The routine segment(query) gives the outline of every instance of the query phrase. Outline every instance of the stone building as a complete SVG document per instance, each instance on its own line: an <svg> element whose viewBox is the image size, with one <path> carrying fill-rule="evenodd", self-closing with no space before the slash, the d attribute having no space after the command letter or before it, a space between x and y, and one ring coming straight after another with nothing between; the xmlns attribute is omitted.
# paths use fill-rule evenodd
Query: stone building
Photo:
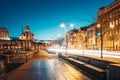
<svg viewBox="0 0 120 80"><path fill-rule="evenodd" d="M78 29L77 38L77 48L80 49L86 49L87 47L87 37L86 39L87 35L87 31L86 33L87 27L80 27L82 28Z"/></svg>
<svg viewBox="0 0 120 80"><path fill-rule="evenodd" d="M21 36L19 36L19 39L22 40L29 40L34 41L34 34L32 32L31 34L30 27L27 25L25 29L25 32L22 32Z"/></svg>
<svg viewBox="0 0 120 80"><path fill-rule="evenodd" d="M6 28L0 28L0 53L4 53L3 52L8 50L5 49L10 49L14 46L13 45L10 40L9 34L9 30Z"/></svg>
<svg viewBox="0 0 120 80"><path fill-rule="evenodd" d="M96 27L97 23L94 23L90 25L87 27L87 48L90 49L96 49L97 47L96 48L97 44L96 37L97 39L96 32Z"/></svg>
<svg viewBox="0 0 120 80"><path fill-rule="evenodd" d="M67 34L68 38L68 48L73 49L77 48L77 36L78 30L76 29L72 29L74 30L70 30Z"/></svg>
<svg viewBox="0 0 120 80"><path fill-rule="evenodd" d="M109 50L120 50L120 0L115 0L114 2L106 7L99 8L101 9L98 11L98 24L100 24L100 29L99 29L101 33L102 31L103 37L103 48ZM100 42L100 37L98 37L97 40L97 42ZM98 47L100 48L100 43L98 43ZM112 25L112 29L111 27Z"/></svg>
<svg viewBox="0 0 120 80"><path fill-rule="evenodd" d="M0 28L0 40L10 40L9 34L9 30L6 28Z"/></svg>
<svg viewBox="0 0 120 80"><path fill-rule="evenodd" d="M34 50L35 49L34 42L34 34L32 32L31 34L30 27L27 25L24 32L23 31L20 37L19 35L19 41L20 45L19 43L19 48L22 48L22 50Z"/></svg>

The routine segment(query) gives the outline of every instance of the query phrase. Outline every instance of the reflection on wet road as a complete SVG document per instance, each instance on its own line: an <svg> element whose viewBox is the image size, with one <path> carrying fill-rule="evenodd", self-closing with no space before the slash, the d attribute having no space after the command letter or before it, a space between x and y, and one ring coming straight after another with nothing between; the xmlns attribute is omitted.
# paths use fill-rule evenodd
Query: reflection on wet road
<svg viewBox="0 0 120 80"><path fill-rule="evenodd" d="M31 62L31 66L27 73L26 74L23 78L23 80L92 80L90 79L82 73L76 69L72 67L63 61L59 60L56 58L52 59L42 60L35 60Z"/></svg>

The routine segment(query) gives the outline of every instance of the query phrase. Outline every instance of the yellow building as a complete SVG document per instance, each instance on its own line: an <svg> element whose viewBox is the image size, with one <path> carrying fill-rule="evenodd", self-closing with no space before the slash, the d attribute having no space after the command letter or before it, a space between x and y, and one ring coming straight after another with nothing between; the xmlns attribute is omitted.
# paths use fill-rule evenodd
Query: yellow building
<svg viewBox="0 0 120 80"><path fill-rule="evenodd" d="M120 50L120 0L115 0L113 3L106 7L103 7L99 10L98 15L98 24L100 24L100 29L98 30L102 31L103 37L103 47L104 49L113 50ZM98 37L97 40L97 42L100 42L100 37ZM98 43L98 47L100 48L100 43ZM112 28L109 27L113 26L112 27Z"/></svg>
<svg viewBox="0 0 120 80"><path fill-rule="evenodd" d="M96 27L97 23L94 23L92 24L87 27L87 48L90 49L96 49L97 48L96 45L97 47L96 36Z"/></svg>
<svg viewBox="0 0 120 80"><path fill-rule="evenodd" d="M86 33L87 27L83 27L79 29L78 28L77 39L77 48L80 49L86 49L87 47L87 37L86 39L87 35L87 31Z"/></svg>
<svg viewBox="0 0 120 80"><path fill-rule="evenodd" d="M72 29L74 30L70 30L67 34L68 38L68 48L72 49L76 49L77 47L77 36L78 30L76 29Z"/></svg>

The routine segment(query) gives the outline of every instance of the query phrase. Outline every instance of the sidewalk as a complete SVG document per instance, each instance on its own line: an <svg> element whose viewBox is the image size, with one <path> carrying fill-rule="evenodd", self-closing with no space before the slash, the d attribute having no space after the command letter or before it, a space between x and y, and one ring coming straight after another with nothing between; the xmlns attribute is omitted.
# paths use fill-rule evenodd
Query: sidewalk
<svg viewBox="0 0 120 80"><path fill-rule="evenodd" d="M0 77L0 80L92 80L85 75L76 69L64 62L65 61L58 60L57 56L49 54L43 54L39 53L37 58L33 60L26 63L15 70Z"/></svg>

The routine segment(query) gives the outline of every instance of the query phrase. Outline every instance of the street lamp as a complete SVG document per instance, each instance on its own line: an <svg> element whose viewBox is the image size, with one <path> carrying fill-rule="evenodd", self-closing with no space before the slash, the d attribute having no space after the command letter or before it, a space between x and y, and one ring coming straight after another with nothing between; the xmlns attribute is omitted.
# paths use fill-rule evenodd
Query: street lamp
<svg viewBox="0 0 120 80"><path fill-rule="evenodd" d="M108 31L111 27L113 30L114 26L113 24L110 24L110 28L109 28L104 32L103 33L101 24L98 23L97 26L97 28L100 28L100 33L97 34L100 36L101 44L101 60L103 57L103 38L106 32L108 32Z"/></svg>
<svg viewBox="0 0 120 80"><path fill-rule="evenodd" d="M68 45L68 41L67 30L66 32L67 27L69 27L73 28L74 26L74 24L69 24L69 26L67 26L64 22L60 25L62 29L63 27L65 30L66 38L65 39L65 43L66 47L65 48L67 52Z"/></svg>

